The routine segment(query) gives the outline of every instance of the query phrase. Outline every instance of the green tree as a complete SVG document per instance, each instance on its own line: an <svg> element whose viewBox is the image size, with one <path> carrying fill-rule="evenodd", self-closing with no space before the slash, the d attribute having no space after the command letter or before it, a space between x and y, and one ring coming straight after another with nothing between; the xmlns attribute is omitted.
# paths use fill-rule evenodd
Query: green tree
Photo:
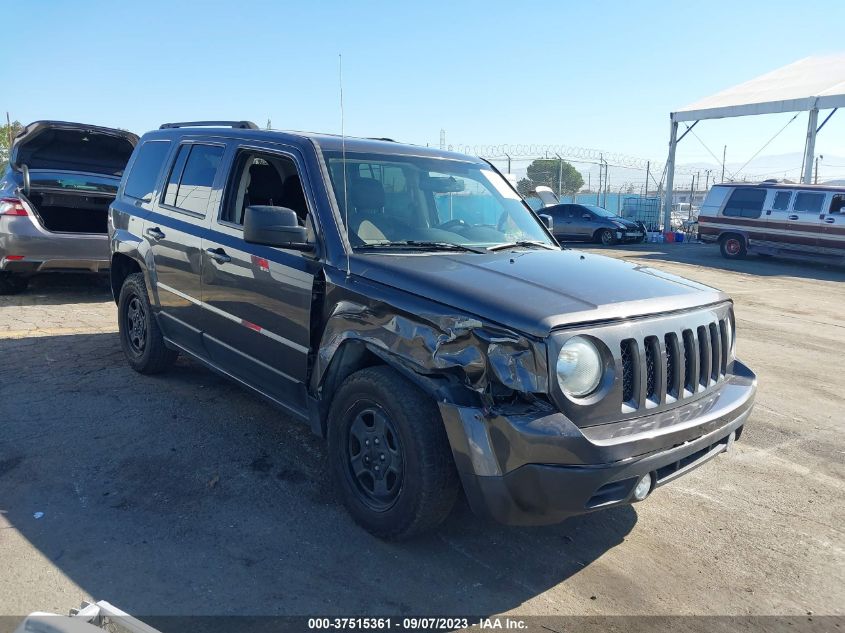
<svg viewBox="0 0 845 633"><path fill-rule="evenodd" d="M10 146L9 140L14 138L15 136L23 127L19 121L14 121L10 124L12 125L4 124L0 127L0 170L4 169L8 161Z"/></svg>
<svg viewBox="0 0 845 633"><path fill-rule="evenodd" d="M517 189L523 195L527 195L537 187L542 185L550 187L554 192L563 195L571 195L578 192L584 184L583 177L573 165L559 159L536 159L527 167L527 177L517 182Z"/></svg>

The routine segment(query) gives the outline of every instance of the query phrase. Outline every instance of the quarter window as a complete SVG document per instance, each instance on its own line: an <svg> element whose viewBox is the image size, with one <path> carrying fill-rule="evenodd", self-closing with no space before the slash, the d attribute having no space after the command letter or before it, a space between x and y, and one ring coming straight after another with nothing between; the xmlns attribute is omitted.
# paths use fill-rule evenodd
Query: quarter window
<svg viewBox="0 0 845 633"><path fill-rule="evenodd" d="M736 188L727 201L722 215L727 216L751 218L759 218L761 214L764 201L766 197L766 190L755 188Z"/></svg>
<svg viewBox="0 0 845 633"><path fill-rule="evenodd" d="M161 166L170 147L170 141L146 141L137 149L137 155L126 181L124 189L124 194L130 197L146 201L151 200Z"/></svg>
<svg viewBox="0 0 845 633"><path fill-rule="evenodd" d="M785 191L781 191L776 193L774 201L772 207L773 210L787 210L789 206L789 203L793 192Z"/></svg>
<svg viewBox="0 0 845 633"><path fill-rule="evenodd" d="M191 150L191 145L182 145L179 149L176 159L171 169L162 200L163 203L170 206L175 206L176 196L179 186L179 182L184 171L184 167Z"/></svg>
<svg viewBox="0 0 845 633"><path fill-rule="evenodd" d="M824 200L826 194L811 192L798 192L796 195L793 210L797 212L819 213L821 211Z"/></svg>

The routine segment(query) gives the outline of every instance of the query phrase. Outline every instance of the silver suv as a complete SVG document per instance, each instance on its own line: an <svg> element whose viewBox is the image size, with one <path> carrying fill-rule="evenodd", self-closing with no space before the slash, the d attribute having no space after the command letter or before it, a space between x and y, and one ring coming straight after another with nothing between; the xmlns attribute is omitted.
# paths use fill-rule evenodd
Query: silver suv
<svg viewBox="0 0 845 633"><path fill-rule="evenodd" d="M24 291L30 276L45 270L98 272L109 268L108 208L115 196L124 168L138 140L138 136L125 131L77 123L53 121L37 121L25 127L16 137L11 148L9 164L0 178L0 295Z"/></svg>

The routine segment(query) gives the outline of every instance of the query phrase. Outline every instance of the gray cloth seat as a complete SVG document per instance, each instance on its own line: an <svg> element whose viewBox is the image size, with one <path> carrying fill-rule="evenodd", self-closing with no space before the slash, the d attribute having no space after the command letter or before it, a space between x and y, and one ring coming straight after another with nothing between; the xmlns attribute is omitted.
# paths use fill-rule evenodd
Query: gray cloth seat
<svg viewBox="0 0 845 633"><path fill-rule="evenodd" d="M385 193L381 183L375 179L354 177L349 182L349 216L350 230L364 242L404 239L408 227L384 214Z"/></svg>

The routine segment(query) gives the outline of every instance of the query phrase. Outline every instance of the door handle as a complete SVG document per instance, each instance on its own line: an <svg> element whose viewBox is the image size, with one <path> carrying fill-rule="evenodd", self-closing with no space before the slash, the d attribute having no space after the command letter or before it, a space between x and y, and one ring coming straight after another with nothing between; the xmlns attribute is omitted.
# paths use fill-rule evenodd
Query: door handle
<svg viewBox="0 0 845 633"><path fill-rule="evenodd" d="M828 217L824 219L825 223L831 224L835 223L835 218L831 217Z"/></svg>
<svg viewBox="0 0 845 633"><path fill-rule="evenodd" d="M213 260L219 263L227 263L231 261L231 257L226 254L222 248L210 248L205 250Z"/></svg>
<svg viewBox="0 0 845 633"><path fill-rule="evenodd" d="M145 234L149 237L155 240L160 240L166 238L165 233L162 232L159 227L154 227L146 229Z"/></svg>
<svg viewBox="0 0 845 633"><path fill-rule="evenodd" d="M799 218L799 216L795 214L791 215L789 215L788 218L790 220L798 220Z"/></svg>

